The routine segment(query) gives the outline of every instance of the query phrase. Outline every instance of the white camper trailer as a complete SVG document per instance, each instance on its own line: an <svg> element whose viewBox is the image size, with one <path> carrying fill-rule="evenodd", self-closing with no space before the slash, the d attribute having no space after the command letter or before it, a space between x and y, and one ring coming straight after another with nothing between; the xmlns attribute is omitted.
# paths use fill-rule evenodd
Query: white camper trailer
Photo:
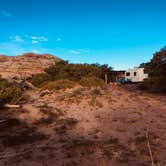
<svg viewBox="0 0 166 166"><path fill-rule="evenodd" d="M130 69L125 72L125 79L126 81L137 82L143 82L144 79L148 78L148 74L144 73L144 68L139 68L135 67L134 69Z"/></svg>

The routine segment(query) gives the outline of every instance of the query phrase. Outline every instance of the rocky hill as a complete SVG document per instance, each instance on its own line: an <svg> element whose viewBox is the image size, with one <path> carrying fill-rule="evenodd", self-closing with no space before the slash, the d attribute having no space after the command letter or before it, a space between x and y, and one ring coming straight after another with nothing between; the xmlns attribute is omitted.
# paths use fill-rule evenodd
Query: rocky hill
<svg viewBox="0 0 166 166"><path fill-rule="evenodd" d="M55 64L57 62L61 61L61 59L52 55L48 54L39 54L31 53L27 53L22 55L16 56L12 56L0 55L0 75L5 78L9 78L16 77L23 78L29 76L33 74L41 73L43 70L51 65Z"/></svg>

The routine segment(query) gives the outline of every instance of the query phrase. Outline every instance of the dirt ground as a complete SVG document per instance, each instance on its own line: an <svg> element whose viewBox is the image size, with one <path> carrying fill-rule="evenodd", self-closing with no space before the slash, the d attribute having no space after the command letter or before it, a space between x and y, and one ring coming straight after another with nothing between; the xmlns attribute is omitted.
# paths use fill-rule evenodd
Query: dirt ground
<svg viewBox="0 0 166 166"><path fill-rule="evenodd" d="M111 85L107 88L101 89L87 89L78 87L64 91L57 91L53 93L48 91L29 91L25 92L25 96L22 102L22 108L16 109L0 110L0 166L88 166L150 166L152 162L152 158L150 156L148 142L152 153L153 161L156 166L166 166L166 96L161 94L153 94L137 90L134 88L123 86Z"/></svg>

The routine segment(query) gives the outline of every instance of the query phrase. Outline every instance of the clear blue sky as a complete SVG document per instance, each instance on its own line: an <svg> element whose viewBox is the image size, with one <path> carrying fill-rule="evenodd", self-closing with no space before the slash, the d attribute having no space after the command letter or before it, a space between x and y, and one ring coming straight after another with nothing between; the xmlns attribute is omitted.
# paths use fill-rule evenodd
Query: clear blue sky
<svg viewBox="0 0 166 166"><path fill-rule="evenodd" d="M153 53L166 45L166 12L165 8L166 4L166 0L0 0L0 54L15 55L21 54L25 52L50 53L60 57L71 62L89 63L93 63L97 62L102 64L106 63L114 67L114 69L124 69L139 65L140 63L148 61L152 58Z"/></svg>

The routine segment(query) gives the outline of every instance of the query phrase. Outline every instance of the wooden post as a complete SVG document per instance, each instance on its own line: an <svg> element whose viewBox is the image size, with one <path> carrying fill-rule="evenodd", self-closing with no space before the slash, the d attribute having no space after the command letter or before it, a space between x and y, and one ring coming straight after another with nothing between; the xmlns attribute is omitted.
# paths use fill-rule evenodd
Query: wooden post
<svg viewBox="0 0 166 166"><path fill-rule="evenodd" d="M105 83L108 84L108 76L106 72L105 77Z"/></svg>

